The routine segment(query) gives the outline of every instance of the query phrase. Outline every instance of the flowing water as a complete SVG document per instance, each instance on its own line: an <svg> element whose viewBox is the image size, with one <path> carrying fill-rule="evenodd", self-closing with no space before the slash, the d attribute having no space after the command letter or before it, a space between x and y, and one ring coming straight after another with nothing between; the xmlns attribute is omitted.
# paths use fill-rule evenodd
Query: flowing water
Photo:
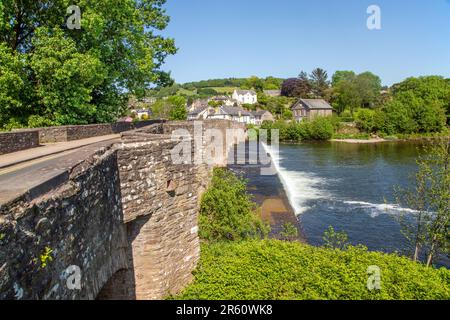
<svg viewBox="0 0 450 320"><path fill-rule="evenodd" d="M307 242L313 245L321 245L323 233L331 225L338 231L344 231L348 234L350 242L355 245L362 244L372 250L405 253L408 249L407 243L400 231L400 225L395 217L403 213L411 213L412 209L399 207L395 202L394 186L405 187L411 183L410 177L417 171L416 161L420 149L418 144L391 142L376 144L352 144L336 142L321 143L281 144L278 152L266 146L267 151L275 161L279 180L283 186L290 203L297 216ZM442 258L437 264L450 266L448 258ZM252 179L267 181L267 177L253 177ZM258 186L258 180L250 182Z"/></svg>

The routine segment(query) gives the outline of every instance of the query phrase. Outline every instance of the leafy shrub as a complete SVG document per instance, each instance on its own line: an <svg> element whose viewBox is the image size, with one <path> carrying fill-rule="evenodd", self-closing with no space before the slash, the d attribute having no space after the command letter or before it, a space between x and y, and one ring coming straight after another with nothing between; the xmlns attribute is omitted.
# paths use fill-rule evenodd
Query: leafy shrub
<svg viewBox="0 0 450 320"><path fill-rule="evenodd" d="M313 140L326 140L331 139L339 124L339 119L336 117L317 117L310 121L306 120L299 123L293 122L278 121L274 123L264 123L261 128L268 130L268 139L270 139L270 130L275 129L279 129L279 137L281 141L290 141Z"/></svg>
<svg viewBox="0 0 450 320"><path fill-rule="evenodd" d="M354 120L353 116L352 115L351 111L347 110L344 110L339 116L342 122L353 122Z"/></svg>
<svg viewBox="0 0 450 320"><path fill-rule="evenodd" d="M201 250L202 254L200 263L195 274L195 280L177 299L267 300L274 299L335 299L352 300L369 299L373 300L388 299L450 299L450 271L444 268L439 269L427 268L421 264L413 262L407 258L378 252L369 252L366 248L349 246L345 251L312 246L296 242L286 242L274 240L264 240L207 244L203 244ZM381 269L381 289L369 291L367 287L368 277L367 268L374 265Z"/></svg>
<svg viewBox="0 0 450 320"><path fill-rule="evenodd" d="M33 115L28 118L28 127L32 128L36 128L54 126L58 124L56 123L45 117L44 117L37 115Z"/></svg>
<svg viewBox="0 0 450 320"><path fill-rule="evenodd" d="M375 111L370 109L361 109L363 108L359 109L355 112L355 119L357 127L361 130L367 133L371 133L375 127Z"/></svg>
<svg viewBox="0 0 450 320"><path fill-rule="evenodd" d="M251 238L262 238L267 236L268 232L268 227L261 220L255 212L256 208L246 190L246 184L244 180L235 176L230 170L219 168L215 168L213 174L212 183L202 197L201 202L199 222L199 234L202 239L210 241L221 241L239 240Z"/></svg>
<svg viewBox="0 0 450 320"><path fill-rule="evenodd" d="M336 232L332 226L329 226L328 230L324 232L323 240L324 242L324 246L327 248L344 250L349 247L347 246L349 245L348 240L348 236L345 232L341 231L342 232Z"/></svg>
<svg viewBox="0 0 450 320"><path fill-rule="evenodd" d="M297 227L293 224L289 222L287 222L282 225L282 230L280 233L281 240L292 241L297 240L299 235Z"/></svg>
<svg viewBox="0 0 450 320"><path fill-rule="evenodd" d="M333 119L330 117L317 117L312 120L310 124L311 126L311 132L309 137L304 137L304 139L317 140L330 140L335 130L335 125Z"/></svg>

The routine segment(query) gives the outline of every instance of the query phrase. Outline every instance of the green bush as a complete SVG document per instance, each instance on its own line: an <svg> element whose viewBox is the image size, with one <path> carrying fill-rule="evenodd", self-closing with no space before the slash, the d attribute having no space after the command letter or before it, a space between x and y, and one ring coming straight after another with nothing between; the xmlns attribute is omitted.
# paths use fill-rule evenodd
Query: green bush
<svg viewBox="0 0 450 320"><path fill-rule="evenodd" d="M288 122L281 120L274 123L264 123L261 128L268 130L268 139L270 139L270 130L278 128L280 141L290 141L313 140L327 140L331 139L339 124L339 119L336 117L317 117L312 120L305 120L299 123L295 122Z"/></svg>
<svg viewBox="0 0 450 320"><path fill-rule="evenodd" d="M239 240L251 238L263 238L267 236L269 229L255 212L256 206L251 200L246 190L246 184L244 180L236 176L230 170L219 168L215 168L213 174L212 183L202 197L201 202L199 222L199 234L202 239L210 241L226 241Z"/></svg>
<svg viewBox="0 0 450 320"><path fill-rule="evenodd" d="M48 119L48 118L37 115L33 115L28 118L28 127L33 128L47 127L51 126L55 126L58 124Z"/></svg>
<svg viewBox="0 0 450 320"><path fill-rule="evenodd" d="M342 122L353 122L354 120L354 118L350 110L344 110L339 116Z"/></svg>
<svg viewBox="0 0 450 320"><path fill-rule="evenodd" d="M335 131L335 124L332 118L330 117L318 117L313 119L310 123L311 128L309 137L304 137L305 140L327 140L331 139L333 134ZM302 125L301 123L300 126Z"/></svg>
<svg viewBox="0 0 450 320"><path fill-rule="evenodd" d="M200 263L195 273L195 281L182 292L176 299L203 299L244 300L253 299L258 300L305 299L355 300L368 299L372 300L389 299L439 299L446 300L450 299L450 271L444 268L439 269L427 268L404 257L376 252L370 252L364 247L348 247L345 251L320 247L316 247L296 242L285 242L274 240L264 240L207 244L203 244L201 250L202 254ZM381 289L370 291L367 287L369 266L379 266L381 273Z"/></svg>
<svg viewBox="0 0 450 320"><path fill-rule="evenodd" d="M362 109L358 109L355 113L355 118L356 124L358 128L359 129L367 133L372 133L375 127L375 111L371 109L366 109L360 108Z"/></svg>

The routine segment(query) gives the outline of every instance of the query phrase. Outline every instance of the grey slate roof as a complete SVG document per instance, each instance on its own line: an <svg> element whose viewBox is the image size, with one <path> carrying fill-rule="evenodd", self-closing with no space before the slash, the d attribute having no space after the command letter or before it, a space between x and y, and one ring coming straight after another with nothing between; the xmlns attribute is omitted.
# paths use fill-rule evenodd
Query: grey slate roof
<svg viewBox="0 0 450 320"><path fill-rule="evenodd" d="M321 99L300 99L293 105L292 109L298 109L305 108L311 110L333 110L333 107L326 102L325 100Z"/></svg>
<svg viewBox="0 0 450 320"><path fill-rule="evenodd" d="M201 107L194 110L190 112L189 113L188 115L194 116L198 115L202 112L206 110L209 107L204 106L206 107Z"/></svg>
<svg viewBox="0 0 450 320"><path fill-rule="evenodd" d="M256 95L256 92L253 90L236 90L237 94L240 95L247 95L245 94L249 93L253 95Z"/></svg>
<svg viewBox="0 0 450 320"><path fill-rule="evenodd" d="M243 108L235 107L222 106L220 109L220 114L227 114L233 116L239 116L239 112L242 116L252 116L252 114L244 109Z"/></svg>
<svg viewBox="0 0 450 320"><path fill-rule="evenodd" d="M266 113L270 111L264 110L260 110L258 111L254 111L252 112L253 116L257 117L261 117L262 116Z"/></svg>

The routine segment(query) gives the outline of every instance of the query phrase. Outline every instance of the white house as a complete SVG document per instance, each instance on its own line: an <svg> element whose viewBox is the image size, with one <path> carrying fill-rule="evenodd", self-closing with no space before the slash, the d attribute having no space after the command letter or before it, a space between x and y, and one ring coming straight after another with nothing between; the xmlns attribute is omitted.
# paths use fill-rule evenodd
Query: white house
<svg viewBox="0 0 450 320"><path fill-rule="evenodd" d="M235 90L233 93L232 98L237 101L238 101L239 104L256 104L257 102L257 95L255 91L253 90Z"/></svg>

